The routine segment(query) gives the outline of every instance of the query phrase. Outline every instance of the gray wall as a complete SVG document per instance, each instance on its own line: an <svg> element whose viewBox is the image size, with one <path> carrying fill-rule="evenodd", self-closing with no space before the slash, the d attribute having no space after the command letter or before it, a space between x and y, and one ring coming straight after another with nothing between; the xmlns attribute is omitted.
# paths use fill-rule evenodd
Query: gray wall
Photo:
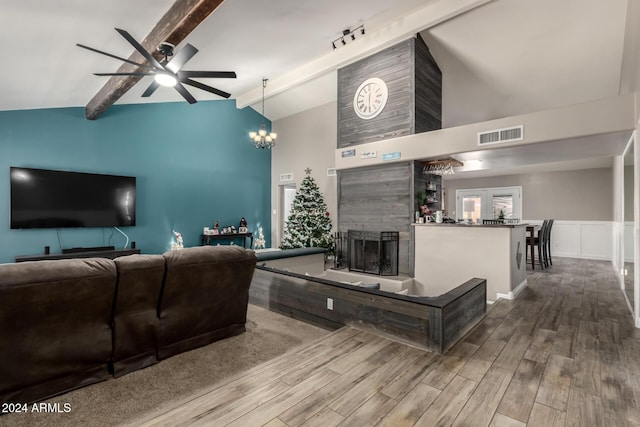
<svg viewBox="0 0 640 427"><path fill-rule="evenodd" d="M455 190L460 189L465 189L516 186L522 186L522 200L523 219L536 220L551 218L559 220L612 221L613 217L612 209L613 197L611 189L613 185L613 168L599 168L593 169L499 176L471 179L445 179L443 183L446 193L447 213L451 214L455 209Z"/></svg>
<svg viewBox="0 0 640 427"><path fill-rule="evenodd" d="M273 128L278 134L277 146L271 152L272 173L271 171L272 202L271 235L274 248L278 246L281 235L278 222L278 214L272 213L279 210L279 184L295 184L298 189L305 174L304 170L308 167L312 169L311 175L317 183L332 218L333 231L336 231L337 203L336 176L327 177L327 168L333 168L335 164L335 151L337 136L337 122L336 118L337 104L332 102L273 122ZM294 181L279 182L280 173L294 173Z"/></svg>

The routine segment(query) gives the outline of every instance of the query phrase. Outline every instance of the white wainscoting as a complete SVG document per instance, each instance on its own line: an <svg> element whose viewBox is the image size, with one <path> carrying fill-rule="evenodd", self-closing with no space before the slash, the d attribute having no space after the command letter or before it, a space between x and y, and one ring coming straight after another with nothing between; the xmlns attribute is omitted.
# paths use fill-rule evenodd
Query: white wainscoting
<svg viewBox="0 0 640 427"><path fill-rule="evenodd" d="M624 224L623 240L624 254L624 261L632 263L634 262L634 223L631 221L625 221Z"/></svg>
<svg viewBox="0 0 640 427"><path fill-rule="evenodd" d="M577 221L555 220L552 227L551 234L551 252L552 256L612 261L614 244L613 237L614 225L612 221ZM524 223L537 224L541 225L543 220L523 220Z"/></svg>

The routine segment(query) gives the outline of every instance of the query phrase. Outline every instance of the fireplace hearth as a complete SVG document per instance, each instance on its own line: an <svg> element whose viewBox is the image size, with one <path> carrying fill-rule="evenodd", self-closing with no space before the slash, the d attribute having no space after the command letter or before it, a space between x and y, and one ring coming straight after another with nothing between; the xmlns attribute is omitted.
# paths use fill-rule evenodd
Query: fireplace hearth
<svg viewBox="0 0 640 427"><path fill-rule="evenodd" d="M348 267L349 271L360 272L385 276L398 276L398 249L399 233L395 231L372 231L348 230Z"/></svg>

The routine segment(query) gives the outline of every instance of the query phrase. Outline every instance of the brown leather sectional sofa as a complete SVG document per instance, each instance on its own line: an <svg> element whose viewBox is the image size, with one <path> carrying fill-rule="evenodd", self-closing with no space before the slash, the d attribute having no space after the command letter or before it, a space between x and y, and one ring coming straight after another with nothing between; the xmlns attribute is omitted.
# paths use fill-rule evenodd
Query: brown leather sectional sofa
<svg viewBox="0 0 640 427"><path fill-rule="evenodd" d="M43 399L154 364L165 358L245 331L248 292L257 259L252 251L232 246L206 246L166 252L162 255L132 255L111 260L98 258L49 261L39 261L0 265L0 403L27 403Z"/></svg>

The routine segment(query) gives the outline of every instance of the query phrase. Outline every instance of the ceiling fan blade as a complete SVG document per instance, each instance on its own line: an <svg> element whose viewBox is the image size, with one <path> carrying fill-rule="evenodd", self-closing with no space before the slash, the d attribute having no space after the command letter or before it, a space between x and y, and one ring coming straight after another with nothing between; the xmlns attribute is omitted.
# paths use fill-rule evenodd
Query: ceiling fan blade
<svg viewBox="0 0 640 427"><path fill-rule="evenodd" d="M189 104L193 104L198 102L197 101L187 90L180 82L178 82L175 87L175 88L183 97Z"/></svg>
<svg viewBox="0 0 640 427"><path fill-rule="evenodd" d="M76 44L76 46L107 56L116 59L135 65L140 67L149 69L153 69L153 67L143 64L138 63L125 58L120 57L100 50L81 44Z"/></svg>
<svg viewBox="0 0 640 427"><path fill-rule="evenodd" d="M188 61L198 52L198 49L188 43L167 63L166 68L175 73Z"/></svg>
<svg viewBox="0 0 640 427"><path fill-rule="evenodd" d="M152 95L158 88L161 85L154 80L143 93L141 96L144 97L148 97Z"/></svg>
<svg viewBox="0 0 640 427"><path fill-rule="evenodd" d="M130 35L127 31L120 29L116 28L116 31L122 35L143 57L149 61L152 66L160 70L164 70L164 68L149 52Z"/></svg>
<svg viewBox="0 0 640 427"><path fill-rule="evenodd" d="M156 74L156 73L135 72L129 72L121 73L115 72L117 73L93 73L94 75L99 76L148 76Z"/></svg>
<svg viewBox="0 0 640 427"><path fill-rule="evenodd" d="M180 78L187 78L191 77L200 78L237 78L236 73L232 71L188 71L178 71L177 74Z"/></svg>
<svg viewBox="0 0 640 427"><path fill-rule="evenodd" d="M224 98L229 98L231 95L228 93L212 87L187 78L179 80L183 83L200 89L220 96Z"/></svg>

